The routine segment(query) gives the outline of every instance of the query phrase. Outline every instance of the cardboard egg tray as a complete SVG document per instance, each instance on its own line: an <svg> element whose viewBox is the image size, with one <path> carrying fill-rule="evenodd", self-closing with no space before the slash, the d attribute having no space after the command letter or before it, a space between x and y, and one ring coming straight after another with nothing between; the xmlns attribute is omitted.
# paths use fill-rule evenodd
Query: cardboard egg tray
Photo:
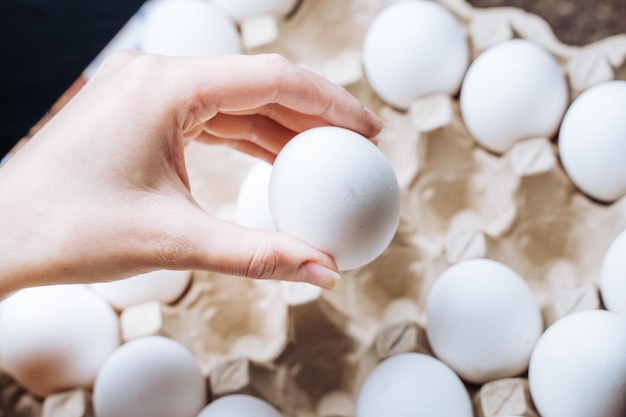
<svg viewBox="0 0 626 417"><path fill-rule="evenodd" d="M176 305L146 304L132 307L120 313L124 340L157 333L181 341L195 354L207 376L213 397L234 393L249 393L264 399L279 408L286 417L355 417L355 399L363 379L380 360L401 352L430 352L425 331L425 302L430 286L444 269L461 260L484 257L505 263L526 279L542 309L546 327L560 317L579 310L602 308L598 287L600 265L608 245L626 226L626 198L611 204L598 204L576 190L560 166L554 138L534 138L520 143L499 157L477 146L463 125L457 98L439 94L416 101L407 112L399 112L385 105L370 89L361 69L360 48L369 23L390 0L304 0L294 14L277 24L277 37L270 35L263 21L245 22L242 28L250 53L276 52L343 85L385 121L378 144L393 165L402 189L401 226L388 249L374 263L344 274L344 283L339 290L325 291L303 284L257 281L205 272L194 272L192 285ZM592 85L615 78L623 70L626 58L626 35L613 36L580 48L559 43L546 21L515 8L476 9L462 0L439 0L465 25L473 57L497 42L519 36L541 44L555 56L569 79L571 100ZM191 144L187 154L192 193L207 211L228 220L234 220L237 188L256 160L227 148ZM1 377L1 400L15 416L78 417L90 415L88 391L55 394L43 400L31 397L6 377ZM525 375L467 387L474 398L476 417L503 415L537 416L529 396Z"/></svg>

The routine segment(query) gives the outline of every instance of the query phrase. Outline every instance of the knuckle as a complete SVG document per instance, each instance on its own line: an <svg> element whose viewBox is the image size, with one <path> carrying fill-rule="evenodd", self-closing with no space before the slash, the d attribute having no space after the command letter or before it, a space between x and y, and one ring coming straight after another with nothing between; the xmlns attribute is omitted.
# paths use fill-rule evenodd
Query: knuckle
<svg viewBox="0 0 626 417"><path fill-rule="evenodd" d="M274 96L271 101L275 102L280 94L284 84L295 77L296 71L296 67L285 57L279 54L270 53L264 56L266 71L267 81L274 91Z"/></svg>
<svg viewBox="0 0 626 417"><path fill-rule="evenodd" d="M266 241L261 241L257 243L252 255L248 262L245 274L247 277L261 279L269 279L275 276L278 264L278 252Z"/></svg>
<svg viewBox="0 0 626 417"><path fill-rule="evenodd" d="M117 87L122 93L138 94L143 97L147 91L153 90L167 83L159 82L163 76L167 57L140 53L130 51L126 52L121 51L119 56L112 56L108 64L111 73L115 74Z"/></svg>
<svg viewBox="0 0 626 417"><path fill-rule="evenodd" d="M131 82L143 81L152 79L156 73L159 73L159 67L162 67L162 63L163 57L155 55L141 54L132 58L128 63L126 67L126 76L129 80Z"/></svg>
<svg viewBox="0 0 626 417"><path fill-rule="evenodd" d="M292 66L291 62L286 58L282 55L275 53L269 53L262 56L266 64L270 70L277 73L281 73L285 71L291 70Z"/></svg>

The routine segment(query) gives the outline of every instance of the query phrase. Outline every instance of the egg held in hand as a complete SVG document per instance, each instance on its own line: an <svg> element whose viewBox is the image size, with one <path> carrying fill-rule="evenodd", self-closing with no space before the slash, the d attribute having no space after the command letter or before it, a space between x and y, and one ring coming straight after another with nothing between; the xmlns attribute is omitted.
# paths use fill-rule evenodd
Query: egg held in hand
<svg viewBox="0 0 626 417"><path fill-rule="evenodd" d="M383 153L370 141L353 131L336 127L319 127L302 132L292 139L280 152L275 161L270 180L269 195L270 209L274 223L279 231L288 233L334 257L340 270L348 270L360 267L372 261L386 249L395 234L399 222L400 208L399 186L394 171Z"/></svg>

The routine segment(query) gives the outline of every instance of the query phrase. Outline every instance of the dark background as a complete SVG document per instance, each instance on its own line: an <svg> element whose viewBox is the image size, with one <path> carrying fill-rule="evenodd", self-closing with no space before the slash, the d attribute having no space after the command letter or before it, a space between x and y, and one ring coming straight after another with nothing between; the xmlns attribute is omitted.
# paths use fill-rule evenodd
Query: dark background
<svg viewBox="0 0 626 417"><path fill-rule="evenodd" d="M142 0L0 0L0 157L6 154L14 145L44 114L81 73L82 71L142 4Z"/></svg>
<svg viewBox="0 0 626 417"><path fill-rule="evenodd" d="M8 152L46 112L113 36L142 4L144 0L0 0L0 157ZM626 0L469 0L474 6L510 6L519 7L541 16L549 22L559 39L565 43L583 45L614 34L626 33Z"/></svg>

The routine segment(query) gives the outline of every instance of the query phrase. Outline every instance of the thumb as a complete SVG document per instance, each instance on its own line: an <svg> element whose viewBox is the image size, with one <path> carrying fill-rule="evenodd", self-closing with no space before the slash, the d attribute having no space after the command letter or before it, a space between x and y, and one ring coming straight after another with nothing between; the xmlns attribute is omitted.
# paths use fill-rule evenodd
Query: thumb
<svg viewBox="0 0 626 417"><path fill-rule="evenodd" d="M258 279L270 279L301 282L305 282L331 290L341 278L337 266L332 257L292 236L283 233L242 227L216 218L202 211L186 219L186 233L180 237L182 245L178 245L177 254L182 256L180 268L207 270Z"/></svg>

